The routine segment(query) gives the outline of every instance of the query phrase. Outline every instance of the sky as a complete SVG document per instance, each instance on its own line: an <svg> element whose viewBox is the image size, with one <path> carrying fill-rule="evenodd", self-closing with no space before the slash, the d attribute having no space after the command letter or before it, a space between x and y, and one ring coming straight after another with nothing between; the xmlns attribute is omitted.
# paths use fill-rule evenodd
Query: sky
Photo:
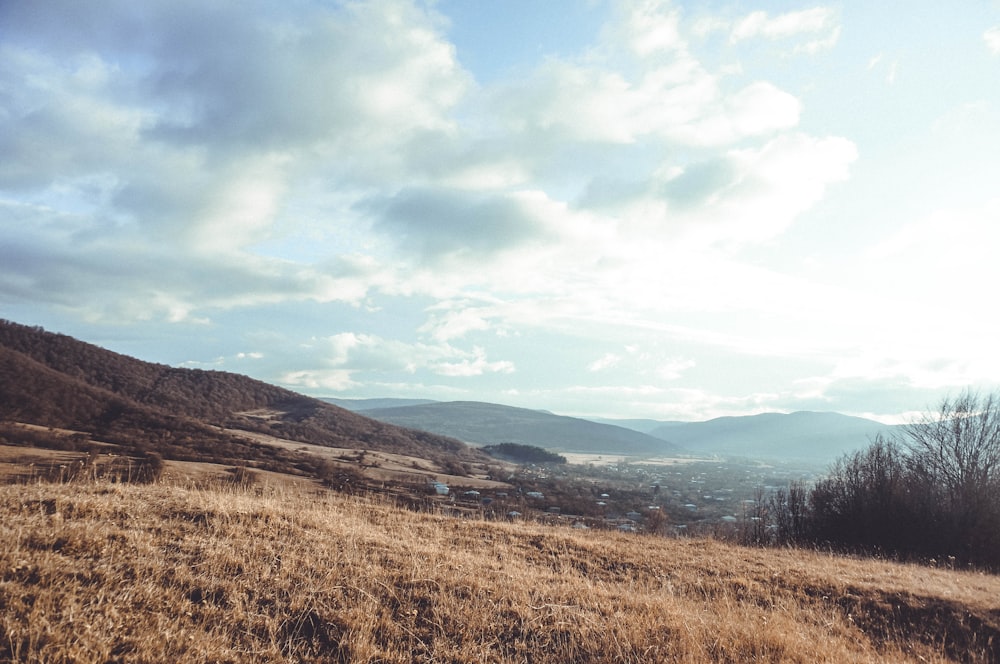
<svg viewBox="0 0 1000 664"><path fill-rule="evenodd" d="M0 318L40 326L152 362L245 374L316 397L389 397L487 401L581 416L691 420L765 412L834 411L898 423L964 389L995 390L1000 383L996 288L1000 277L1000 1L871 3L452 0L313 1L54 0L0 3Z"/></svg>

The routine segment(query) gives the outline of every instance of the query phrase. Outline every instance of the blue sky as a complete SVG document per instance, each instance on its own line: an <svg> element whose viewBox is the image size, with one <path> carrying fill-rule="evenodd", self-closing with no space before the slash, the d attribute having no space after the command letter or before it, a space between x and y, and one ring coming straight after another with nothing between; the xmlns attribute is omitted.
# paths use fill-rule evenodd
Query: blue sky
<svg viewBox="0 0 1000 664"><path fill-rule="evenodd" d="M1000 159L1000 3L868 3L474 2L142 2L0 3L0 317L65 333L145 360L241 373L317 396L390 396L493 401L575 415L693 420L770 411L832 410L897 422L963 388L995 389L1000 381L994 290L1000 281Z"/></svg>

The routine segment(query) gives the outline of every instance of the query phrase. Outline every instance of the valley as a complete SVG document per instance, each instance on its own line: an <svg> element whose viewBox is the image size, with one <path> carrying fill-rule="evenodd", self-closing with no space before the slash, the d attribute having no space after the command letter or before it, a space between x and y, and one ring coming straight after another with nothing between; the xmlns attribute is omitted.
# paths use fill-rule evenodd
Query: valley
<svg viewBox="0 0 1000 664"><path fill-rule="evenodd" d="M778 460L715 454L703 443L699 453L612 425L489 404L461 403L429 411L460 413L472 440L375 419L238 375L155 366L40 330L4 323L0 328L0 534L7 545L0 554L0 661L523 662L769 661L778 662L1000 662L999 576L929 560L906 563L808 548L744 546L774 542L769 519L775 493L819 480L827 468L809 457ZM488 455L480 446L493 442L535 443L549 435L568 463L515 463ZM773 424L813 419L807 414L753 419L773 436ZM635 444L594 448L601 432ZM509 432L508 440L481 439L487 430ZM489 412L489 427L468 428ZM736 421L722 423L733 439Z"/></svg>

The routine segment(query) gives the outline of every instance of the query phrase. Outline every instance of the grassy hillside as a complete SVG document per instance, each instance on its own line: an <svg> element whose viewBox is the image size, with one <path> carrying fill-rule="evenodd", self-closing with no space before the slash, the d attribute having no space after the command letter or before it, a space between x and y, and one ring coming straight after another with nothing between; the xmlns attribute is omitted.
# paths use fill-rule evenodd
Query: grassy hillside
<svg viewBox="0 0 1000 664"><path fill-rule="evenodd" d="M1000 578L976 573L919 567L788 550L745 549L709 540L685 540L550 527L539 523L503 523L408 512L385 502L288 488L198 488L176 484L129 485L95 483L0 486L0 662L537 662L991 662L1000 660Z"/></svg>

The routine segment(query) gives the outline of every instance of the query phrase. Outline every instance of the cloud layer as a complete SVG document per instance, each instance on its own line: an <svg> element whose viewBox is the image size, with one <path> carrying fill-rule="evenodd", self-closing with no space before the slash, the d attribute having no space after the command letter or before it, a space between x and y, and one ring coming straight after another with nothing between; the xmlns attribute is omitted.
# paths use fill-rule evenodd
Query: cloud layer
<svg viewBox="0 0 1000 664"><path fill-rule="evenodd" d="M450 41L446 5L395 0L383 2L64 2L0 5L0 154L0 300L18 312L36 307L97 325L169 325L214 331L230 362L258 362L260 375L305 389L375 391L402 385L451 395L463 379L484 379L477 395L559 394L568 399L645 385L647 402L692 400L697 388L677 385L684 376L713 381L704 354L748 353L811 364L858 341L856 329L847 341L828 331L845 313L817 301L825 287L756 263L753 257L780 238L850 175L860 152L851 138L805 127L803 93L772 78L744 54L762 48L783 63L835 50L841 33L841 15L827 8L712 16L653 1L615 3L589 49L547 55L519 76L480 83ZM824 394L823 381L858 378L846 364L833 363L800 394ZM863 311L874 305L830 286L827 299ZM744 408L758 397L706 396L701 401ZM706 43L723 35L722 57L704 58ZM996 27L982 37L996 54ZM560 348L547 354L530 345L540 342ZM732 389L756 393L746 378Z"/></svg>

